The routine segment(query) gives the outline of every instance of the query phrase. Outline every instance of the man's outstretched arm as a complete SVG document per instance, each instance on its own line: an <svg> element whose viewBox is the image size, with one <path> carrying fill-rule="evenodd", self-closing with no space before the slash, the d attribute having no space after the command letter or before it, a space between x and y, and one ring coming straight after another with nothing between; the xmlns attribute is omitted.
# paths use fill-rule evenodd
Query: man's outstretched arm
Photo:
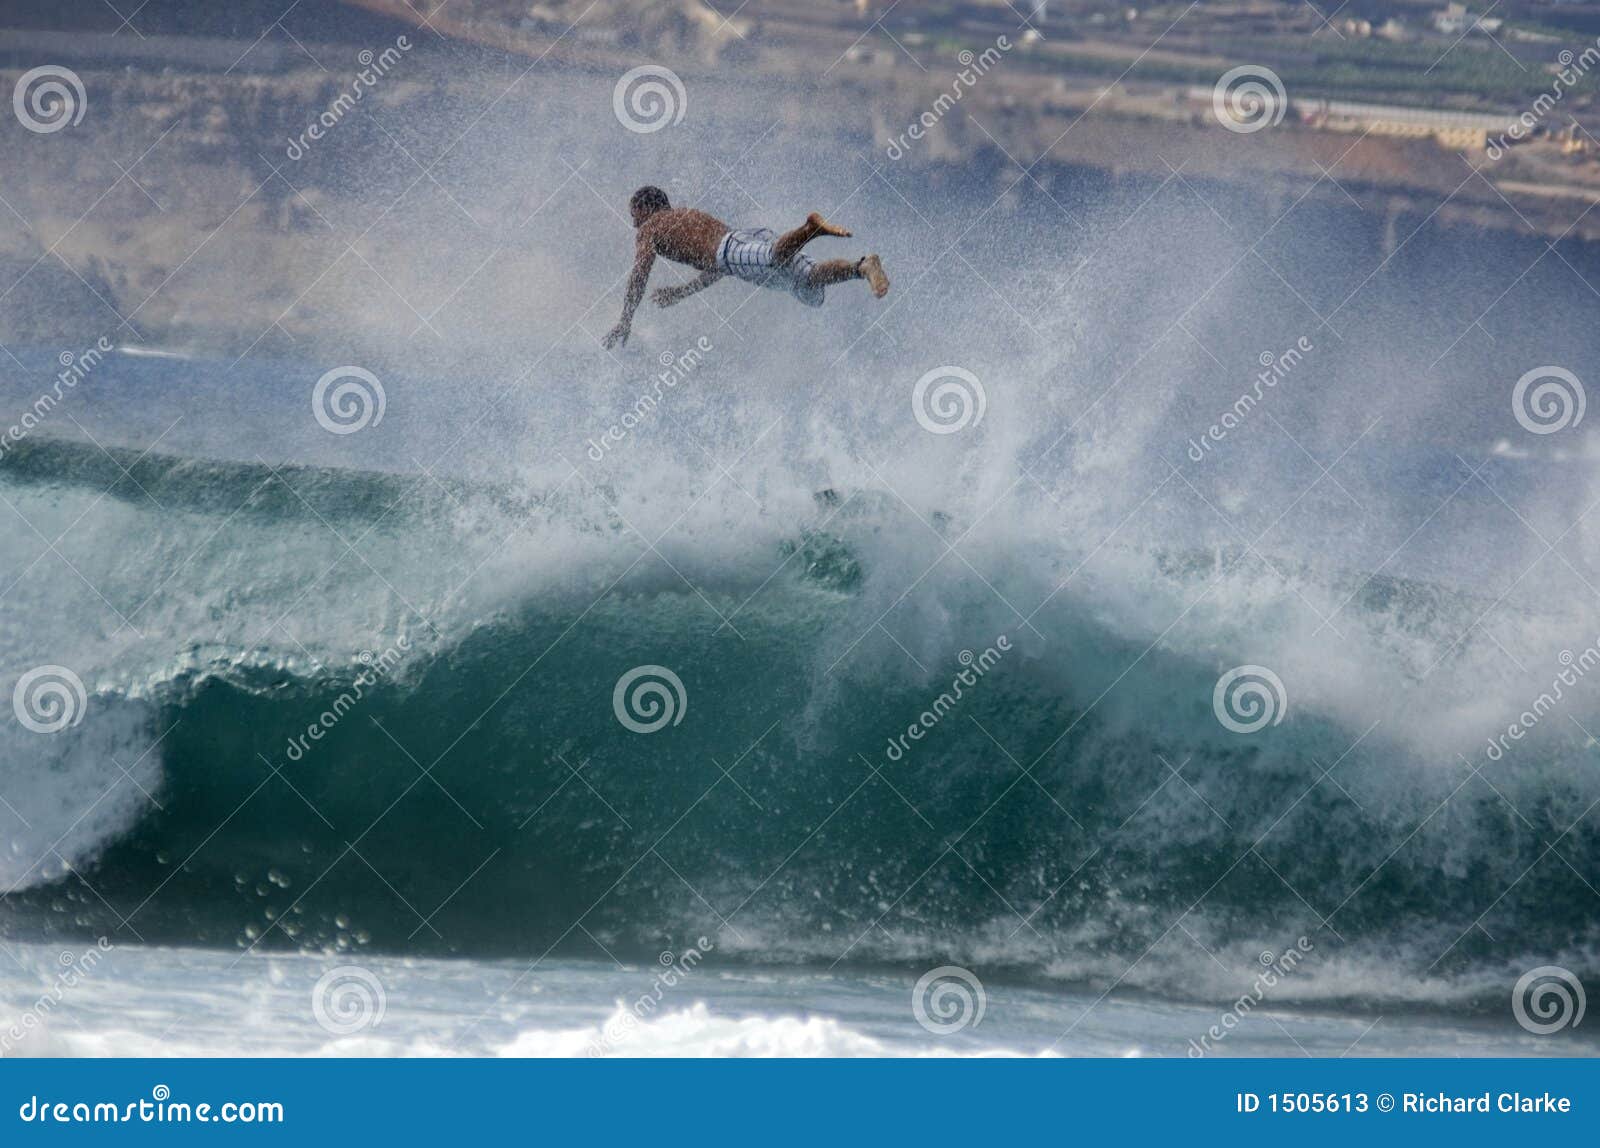
<svg viewBox="0 0 1600 1148"><path fill-rule="evenodd" d="M642 233L639 238L634 265L629 278L620 321L604 338L603 345L607 350L619 343L625 345L630 333L632 317L644 295L649 275L655 259L654 244Z"/></svg>
<svg viewBox="0 0 1600 1148"><path fill-rule="evenodd" d="M714 269L701 272L696 278L684 284L675 286L659 288L651 294L652 299L658 306L665 307L670 306L712 285L723 277L725 273L719 270Z"/></svg>

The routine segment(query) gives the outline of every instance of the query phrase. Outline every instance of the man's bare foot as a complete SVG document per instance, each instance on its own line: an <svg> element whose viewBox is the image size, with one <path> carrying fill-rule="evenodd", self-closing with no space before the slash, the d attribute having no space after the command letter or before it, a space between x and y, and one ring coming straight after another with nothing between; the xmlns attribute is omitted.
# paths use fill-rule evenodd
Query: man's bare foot
<svg viewBox="0 0 1600 1148"><path fill-rule="evenodd" d="M866 279L875 297L882 298L887 294L890 284L889 280L881 265L879 258L875 253L863 258L858 266L862 277Z"/></svg>
<svg viewBox="0 0 1600 1148"><path fill-rule="evenodd" d="M806 223L822 235L846 238L851 237L852 233L848 230L835 226L828 222L818 212L811 212Z"/></svg>

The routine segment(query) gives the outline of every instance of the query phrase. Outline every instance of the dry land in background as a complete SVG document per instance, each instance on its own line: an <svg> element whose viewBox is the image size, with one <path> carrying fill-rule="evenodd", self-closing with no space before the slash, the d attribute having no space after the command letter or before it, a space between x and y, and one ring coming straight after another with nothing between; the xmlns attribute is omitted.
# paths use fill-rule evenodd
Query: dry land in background
<svg viewBox="0 0 1600 1148"><path fill-rule="evenodd" d="M764 98L752 114L794 133L832 132L860 153L937 181L942 170L981 175L999 192L1026 181L1048 192L1075 169L1235 186L1283 208L1304 200L1354 203L1385 223L1383 242L1392 249L1415 227L1468 225L1580 240L1600 239L1600 122L1594 101L1600 74L1580 73L1552 104L1538 102L1558 84L1559 52L1594 44L1600 5L1521 6L1488 29L1468 13L1456 30L1444 5L1348 5L1330 22L1306 2L1131 6L1018 2L884 5L824 0L650 0L346 0L347 6L417 38L456 40L507 54L510 76L526 75L498 99L536 123L562 73L602 83L645 61L667 60L687 85L761 84ZM278 25L257 39L71 34L35 29L0 30L0 83L10 90L30 59L64 57L97 91L93 121L23 151L0 177L0 277L14 285L0 300L0 342L48 342L66 331L112 329L129 339L155 328L230 347L246 334L270 350L336 324L414 338L427 309L413 306L418 291L361 246L332 264L342 188L270 174L286 140L349 87L354 45L303 43ZM1228 131L1212 111L1211 89L1221 72L1244 61L1280 75L1289 103L1282 122L1253 134ZM437 106L442 99L489 101L475 75L409 77L401 70L372 97L390 123ZM1392 109L1511 117L1536 108L1534 137L1494 158L1481 140L1405 120ZM528 206L513 200L471 213L485 233L511 234ZM193 269L221 252L252 270L225 293ZM1009 45L951 102L965 51L979 56L1002 40ZM488 332L514 320L529 301L507 297L475 318ZM937 107L938 123L894 160L890 144ZM88 208L57 193L70 184L110 189ZM160 134L157 163L142 162L131 144ZM537 264L535 249L510 251Z"/></svg>

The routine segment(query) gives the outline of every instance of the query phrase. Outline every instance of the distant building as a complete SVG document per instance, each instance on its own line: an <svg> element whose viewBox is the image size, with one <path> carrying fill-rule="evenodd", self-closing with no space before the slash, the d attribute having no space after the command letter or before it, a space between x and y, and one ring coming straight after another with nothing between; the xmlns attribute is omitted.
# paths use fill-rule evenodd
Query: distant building
<svg viewBox="0 0 1600 1148"><path fill-rule="evenodd" d="M1501 17L1478 16L1468 11L1464 3L1452 2L1439 12L1434 14L1433 23L1436 30L1443 34L1459 36L1474 31L1492 35L1502 27L1504 22Z"/></svg>
<svg viewBox="0 0 1600 1148"><path fill-rule="evenodd" d="M1390 17L1380 26L1374 29L1373 34L1379 38L1395 42L1402 42L1411 39L1412 37L1403 20L1397 17Z"/></svg>
<svg viewBox="0 0 1600 1148"><path fill-rule="evenodd" d="M1362 132L1390 137L1434 138L1444 147L1454 149L1484 149L1491 135L1508 134L1516 117L1509 115L1325 100L1293 100L1290 105L1302 121L1312 126L1335 131Z"/></svg>

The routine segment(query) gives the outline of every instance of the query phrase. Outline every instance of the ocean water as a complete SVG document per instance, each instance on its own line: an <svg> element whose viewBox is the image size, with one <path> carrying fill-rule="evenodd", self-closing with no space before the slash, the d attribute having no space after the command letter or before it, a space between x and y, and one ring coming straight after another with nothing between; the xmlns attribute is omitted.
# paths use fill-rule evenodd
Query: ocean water
<svg viewBox="0 0 1600 1148"><path fill-rule="evenodd" d="M1188 1056L1220 1016L1212 1006L1140 998L1099 1003L1088 993L1006 983L986 985L983 1011L957 1003L942 1021L951 1031L929 1031L914 1016L914 978L887 972L791 968L693 969L669 986L662 982L663 965L554 960L542 962L365 958L358 965L297 955L245 956L193 949L132 947L111 952L59 996L50 988L64 965L57 949L23 943L0 981L7 1001L21 1004L42 989L54 1002L44 1010L29 1002L39 1020L6 1050L11 1056L474 1056L567 1057ZM1246 1014L1204 1053L1219 1056L1588 1056L1600 1051L1590 1039L1550 1039L1494 1024L1423 1015L1352 1016L1333 1010L1265 1008Z"/></svg>
<svg viewBox="0 0 1600 1148"><path fill-rule="evenodd" d="M1572 605L1501 595L1395 564L1375 569L1253 553L1197 532L1084 546L1050 499L1006 510L1042 514L951 560L949 544L1001 524L951 500L917 508L891 481L855 486L769 472L755 496L731 481L662 505L577 472L565 482L247 457L239 442L118 444L84 423L82 435L37 434L7 451L0 492L27 529L7 534L6 690L17 720L4 726L3 999L21 1023L8 1054L314 1053L545 1054L1587 1055L1596 1049L1581 1027L1539 1037L1516 1024L1513 999L1542 1000L1523 974L1547 966L1594 983L1594 906L1595 701L1578 681L1552 719L1491 759L1485 740L1549 649L1585 648ZM162 418L163 401L194 411L218 363L112 355L98 382L144 400L121 424ZM234 415L240 442L304 404L295 364L275 364ZM1215 700L1230 665L1271 666L1283 692ZM1502 451L1497 491L1535 500L1538 473ZM1416 502L1438 495L1420 450L1410 450ZM656 974L689 949L697 964L664 991ZM1495 610L1517 627L1474 636L1470 623ZM669 540L637 525L647 513L672 526ZM84 416L119 422L103 397Z"/></svg>
<svg viewBox="0 0 1600 1148"><path fill-rule="evenodd" d="M6 1053L693 1053L1185 1055L1215 1027L1206 1055L1593 1053L1578 1001L1600 981L1600 483L1580 377L1600 349L1582 275L1600 280L1592 253L1459 225L1415 205L1384 221L1330 193L1289 202L1246 188L1080 174L995 197L982 172L880 171L899 199L823 141L733 118L737 86L701 91L682 131L640 137L613 127L609 79L559 76L535 125L514 104L449 106L404 125L419 150L476 125L439 181L488 220L508 187L543 207L536 226L501 235L444 204L371 181L371 141L351 124L295 175L330 188L336 233L382 214L398 231L370 253L401 289L437 302L433 327L398 336L382 282L328 284L371 307L319 327L318 298L252 343L174 319L142 331L73 329L0 360L0 425L18 418L105 334L113 346L0 459L0 1004L29 1029ZM897 284L881 307L841 287L819 311L731 287L641 318L623 354L595 346L615 301L594 268L625 268L631 236L593 197L624 202L646 171L739 225L841 202ZM245 298L253 269L226 232L184 271L218 299ZM709 162L734 145L770 148L730 187ZM643 1008L661 974L693 951L695 967ZM15 296L47 318L57 310L44 289ZM592 158L581 188L559 161ZM502 263L471 274L491 240Z"/></svg>

